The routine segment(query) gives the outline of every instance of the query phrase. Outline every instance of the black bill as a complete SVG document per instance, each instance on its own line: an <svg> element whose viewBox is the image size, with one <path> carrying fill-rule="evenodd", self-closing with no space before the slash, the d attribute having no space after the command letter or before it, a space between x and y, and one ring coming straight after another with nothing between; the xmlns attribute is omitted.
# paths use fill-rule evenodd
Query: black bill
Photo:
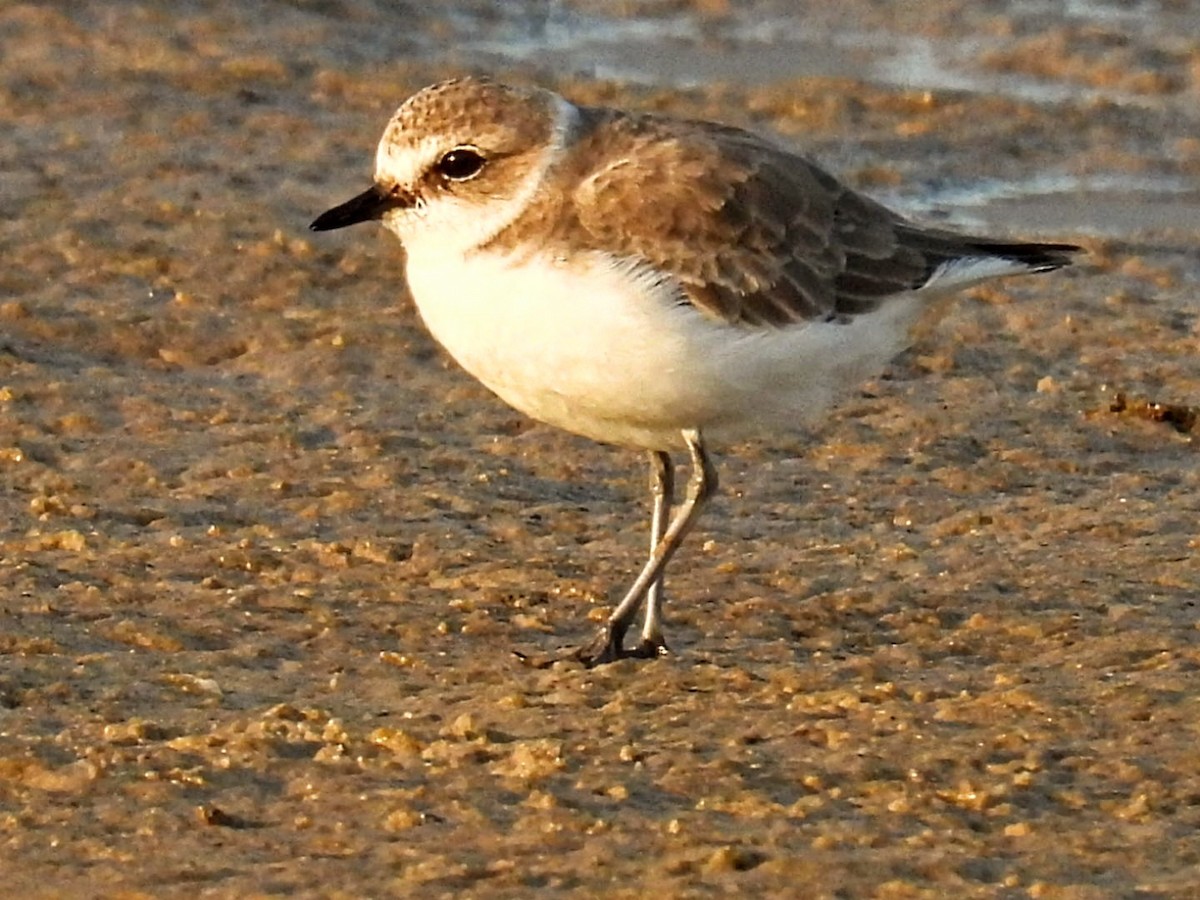
<svg viewBox="0 0 1200 900"><path fill-rule="evenodd" d="M367 221L379 219L390 209L403 205L403 200L373 184L369 189L347 201L321 214L309 226L311 230L318 231L334 230Z"/></svg>

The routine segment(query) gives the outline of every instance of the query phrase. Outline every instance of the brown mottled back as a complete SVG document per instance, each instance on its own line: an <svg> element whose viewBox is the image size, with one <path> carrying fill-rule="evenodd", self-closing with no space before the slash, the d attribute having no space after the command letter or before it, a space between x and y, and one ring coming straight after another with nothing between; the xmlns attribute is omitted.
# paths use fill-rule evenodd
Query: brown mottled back
<svg viewBox="0 0 1200 900"><path fill-rule="evenodd" d="M921 287L943 263L962 258L1008 257L1036 268L1056 268L1069 262L1067 245L1010 243L923 228L848 188L807 159L781 150L751 133L733 127L597 108L583 108L568 150L526 212L494 240L493 245L517 243L551 231L566 253L587 249L605 251L647 263L676 278L686 299L702 311L726 322L755 326L779 326L815 319L841 319L872 310L889 296Z"/></svg>

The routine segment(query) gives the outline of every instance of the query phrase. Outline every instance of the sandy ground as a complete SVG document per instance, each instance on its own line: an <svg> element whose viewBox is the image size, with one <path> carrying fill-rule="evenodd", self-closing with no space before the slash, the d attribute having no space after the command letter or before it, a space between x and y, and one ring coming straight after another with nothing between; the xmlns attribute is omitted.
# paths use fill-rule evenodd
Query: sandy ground
<svg viewBox="0 0 1200 900"><path fill-rule="evenodd" d="M792 3L379 4L363 2L3 4L0 13L0 632L0 863L6 896L839 897L1190 897L1200 882L1200 702L1197 698L1200 486L1194 408L1200 404L1200 40L1200 4L820 4L801 15ZM375 141L393 107L419 85L472 68L558 87L573 97L724 119L774 133L885 200L958 226L1086 244L1091 255L1077 270L968 292L938 329L814 433L718 451L725 491L671 569L670 658L596 668L524 668L511 649L548 650L586 638L641 562L645 511L643 459L526 422L460 373L425 334L403 289L401 246L376 227L310 236L311 217L366 186Z"/></svg>

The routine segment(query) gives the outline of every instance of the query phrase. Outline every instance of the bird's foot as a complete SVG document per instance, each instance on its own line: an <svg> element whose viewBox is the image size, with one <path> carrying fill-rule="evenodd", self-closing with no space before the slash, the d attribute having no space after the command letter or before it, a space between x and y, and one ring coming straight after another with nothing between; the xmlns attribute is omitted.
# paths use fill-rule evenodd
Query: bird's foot
<svg viewBox="0 0 1200 900"><path fill-rule="evenodd" d="M661 635L654 638L643 637L634 648L628 651L626 655L637 658L650 659L669 656L672 652Z"/></svg>
<svg viewBox="0 0 1200 900"><path fill-rule="evenodd" d="M574 658L588 668L612 662L626 657L628 653L623 646L624 629L615 629L611 623L607 623L600 629L592 640L584 645L571 651Z"/></svg>
<svg viewBox="0 0 1200 900"><path fill-rule="evenodd" d="M549 668L558 662L568 661L581 663L589 669L622 659L656 659L671 653L662 637L654 639L645 637L633 647L626 649L623 642L624 631L619 632L610 624L599 630L593 638L581 647L565 647L553 653L525 653L521 650L512 650L512 654L525 665L534 668Z"/></svg>
<svg viewBox="0 0 1200 900"><path fill-rule="evenodd" d="M618 630L610 623L601 628L592 641L574 651L575 658L589 668L627 658L642 659L651 659L666 655L670 652L661 636L654 638L644 638L633 647L628 649L623 646L624 629Z"/></svg>
<svg viewBox="0 0 1200 900"><path fill-rule="evenodd" d="M567 647L551 653L528 653L518 650L511 651L522 663L533 668L543 669L548 668L561 661L581 662L585 667L590 668L624 659L652 659L670 655L670 650L662 638L644 638L635 646L627 649L623 645L624 630L619 631L610 624L605 624L591 641L579 647Z"/></svg>

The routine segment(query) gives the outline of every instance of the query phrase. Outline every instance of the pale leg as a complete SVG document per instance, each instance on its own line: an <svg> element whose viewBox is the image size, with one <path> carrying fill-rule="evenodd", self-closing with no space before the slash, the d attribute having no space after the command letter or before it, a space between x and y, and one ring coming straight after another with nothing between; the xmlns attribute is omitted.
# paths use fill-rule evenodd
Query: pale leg
<svg viewBox="0 0 1200 900"><path fill-rule="evenodd" d="M705 504L716 491L718 484L717 472L707 457L699 430L691 429L681 432L691 457L691 467L686 498L653 551L648 561L595 640L577 652L578 658L589 666L615 660L627 654L623 649L623 638L652 585L660 580L664 569L683 539L694 525Z"/></svg>
<svg viewBox="0 0 1200 900"><path fill-rule="evenodd" d="M651 558L664 537L667 528L674 495L674 466L668 453L661 451L653 451L649 453L651 469L650 484L653 503L650 532L650 550ZM655 656L667 651L663 629L664 573L660 572L658 577L650 586L647 592L641 640L635 652L640 656Z"/></svg>

